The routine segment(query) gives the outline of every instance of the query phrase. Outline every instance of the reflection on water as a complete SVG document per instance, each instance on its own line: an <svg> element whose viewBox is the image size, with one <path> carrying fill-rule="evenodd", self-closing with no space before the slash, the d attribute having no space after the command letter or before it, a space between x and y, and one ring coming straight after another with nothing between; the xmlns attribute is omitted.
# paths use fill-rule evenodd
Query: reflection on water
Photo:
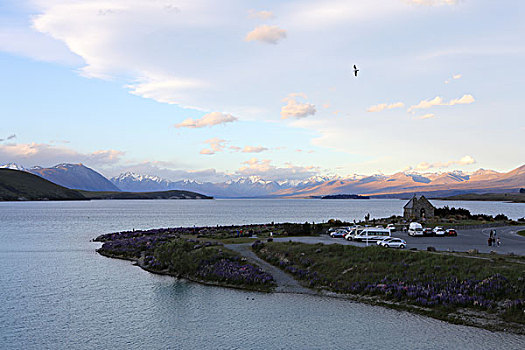
<svg viewBox="0 0 525 350"><path fill-rule="evenodd" d="M133 228L281 221L319 221L334 217L345 218L365 212L388 216L403 205L402 201L332 201L225 201L106 201L74 203L0 203L0 348L15 349L113 348L118 349L141 348L164 349L169 348L192 349L321 349L360 348L395 349L443 349L457 348L468 349L523 349L525 337L490 332L474 328L457 326L410 314L336 299L303 295L267 294L204 286L163 276L152 275L124 261L104 258L93 251L99 245L88 240L101 233Z"/></svg>

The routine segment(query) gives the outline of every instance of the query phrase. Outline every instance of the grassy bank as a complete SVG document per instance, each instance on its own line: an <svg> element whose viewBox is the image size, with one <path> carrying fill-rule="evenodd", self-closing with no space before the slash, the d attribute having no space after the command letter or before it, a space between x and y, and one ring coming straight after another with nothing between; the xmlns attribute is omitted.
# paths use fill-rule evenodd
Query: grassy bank
<svg viewBox="0 0 525 350"><path fill-rule="evenodd" d="M268 292L274 289L275 283L272 276L253 264L248 263L246 259L236 253L225 248L218 241L202 240L188 238L192 232L192 228L182 229L159 229L143 231L129 231L98 236L95 241L103 242L102 247L96 251L104 256L135 261L141 267L153 273L165 274L202 283Z"/></svg>
<svg viewBox="0 0 525 350"><path fill-rule="evenodd" d="M455 323L467 324L497 330L510 329L519 333L525 333L525 259L521 257L492 256L479 254L474 256L438 253L391 250L373 246L366 248L338 245L311 244L291 243L270 243L254 245L254 249L260 257L290 273L309 287L332 292L363 297L388 306L405 309Z"/></svg>

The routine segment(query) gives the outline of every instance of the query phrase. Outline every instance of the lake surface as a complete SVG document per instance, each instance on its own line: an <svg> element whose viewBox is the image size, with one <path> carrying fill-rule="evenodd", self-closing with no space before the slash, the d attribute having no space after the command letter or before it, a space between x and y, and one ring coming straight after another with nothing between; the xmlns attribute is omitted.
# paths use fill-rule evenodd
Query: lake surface
<svg viewBox="0 0 525 350"><path fill-rule="evenodd" d="M439 321L402 312L331 298L301 295L254 293L200 285L148 273L124 261L100 257L94 250L100 245L89 241L99 234L123 230L165 227L280 222L319 222L334 218L347 220L360 219L368 212L373 218L401 214L405 201L391 200L239 200L185 201L157 200L152 201L33 202L0 204L0 349L107 349L339 349L364 348L387 349L521 349L525 347L525 337L491 332L475 328L452 325ZM474 212L503 213L513 218L525 216L525 204L515 204L488 202L432 202L436 205L462 206Z"/></svg>

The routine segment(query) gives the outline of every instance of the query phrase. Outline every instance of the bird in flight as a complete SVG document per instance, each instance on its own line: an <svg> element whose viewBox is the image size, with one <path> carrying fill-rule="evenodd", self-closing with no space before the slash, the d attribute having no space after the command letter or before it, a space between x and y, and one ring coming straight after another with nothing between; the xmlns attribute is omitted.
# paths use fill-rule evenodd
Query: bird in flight
<svg viewBox="0 0 525 350"><path fill-rule="evenodd" d="M358 70L355 64L353 66L354 70L354 74L356 78L357 77L359 69Z"/></svg>

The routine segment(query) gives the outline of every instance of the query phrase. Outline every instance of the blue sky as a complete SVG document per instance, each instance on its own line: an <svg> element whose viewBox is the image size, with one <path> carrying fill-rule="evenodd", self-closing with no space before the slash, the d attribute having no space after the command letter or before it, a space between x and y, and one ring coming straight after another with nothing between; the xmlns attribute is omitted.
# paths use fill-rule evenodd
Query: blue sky
<svg viewBox="0 0 525 350"><path fill-rule="evenodd" d="M111 176L128 170L165 176L174 180L188 178L217 181L251 174L274 180L301 179L316 175L339 175L385 173L404 171L429 172L488 168L505 172L523 164L525 149L522 99L525 70L522 64L525 54L524 5L519 1L428 0L312 1L100 0L33 0L12 2L0 0L0 141L0 163L50 166L60 162L81 162ZM359 77L353 77L352 64L359 65Z"/></svg>

